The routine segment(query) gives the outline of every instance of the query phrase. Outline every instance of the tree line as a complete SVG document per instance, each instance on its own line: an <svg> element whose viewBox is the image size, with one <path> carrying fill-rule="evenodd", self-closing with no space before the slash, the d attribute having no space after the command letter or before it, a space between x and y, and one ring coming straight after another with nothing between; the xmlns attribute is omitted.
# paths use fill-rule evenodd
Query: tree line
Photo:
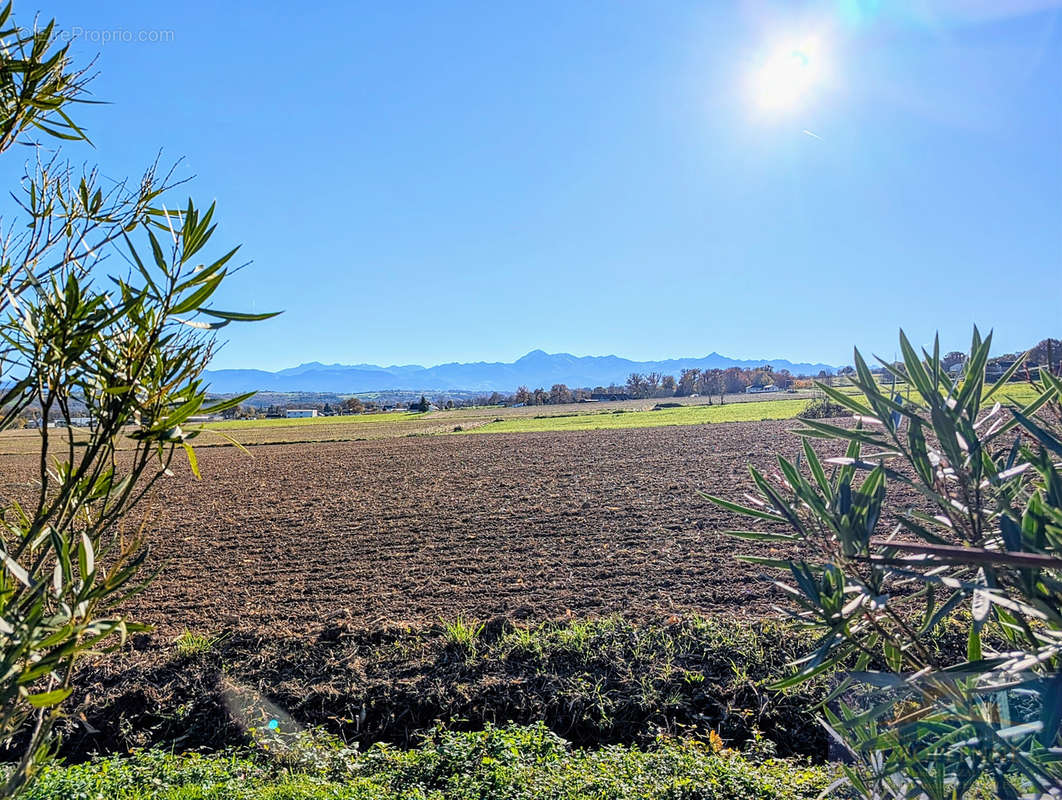
<svg viewBox="0 0 1062 800"><path fill-rule="evenodd" d="M628 397L636 399L701 396L723 400L724 395L744 392L750 386L763 387L774 386L781 390L809 388L813 385L813 378L806 376L795 377L786 369L775 371L769 364L755 368L732 367L725 369L683 369L678 376L656 372L644 373L631 373L623 385L570 388L564 384L554 384L550 389L521 387L512 395L493 394L472 399L472 403L478 405L506 404L547 405L579 402L599 397ZM816 378L827 379L827 373L823 372Z"/></svg>

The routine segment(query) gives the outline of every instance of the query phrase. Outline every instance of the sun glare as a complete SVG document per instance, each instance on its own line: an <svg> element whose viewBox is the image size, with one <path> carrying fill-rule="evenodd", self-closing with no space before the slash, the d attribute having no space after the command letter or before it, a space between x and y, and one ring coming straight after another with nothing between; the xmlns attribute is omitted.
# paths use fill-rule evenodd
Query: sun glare
<svg viewBox="0 0 1062 800"><path fill-rule="evenodd" d="M822 59L819 44L816 39L806 39L802 41L789 43L772 51L766 61L753 76L752 93L757 106L764 111L779 112L794 109L804 104L812 90L821 82L823 74Z"/></svg>

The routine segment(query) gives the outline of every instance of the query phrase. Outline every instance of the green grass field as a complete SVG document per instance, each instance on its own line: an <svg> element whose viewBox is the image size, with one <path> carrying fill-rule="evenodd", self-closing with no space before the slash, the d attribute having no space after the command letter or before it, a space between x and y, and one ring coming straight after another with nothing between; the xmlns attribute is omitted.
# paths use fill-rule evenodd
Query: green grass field
<svg viewBox="0 0 1062 800"><path fill-rule="evenodd" d="M644 411L588 413L571 416L557 416L534 418L527 417L507 419L482 425L468 432L477 434L488 433L519 433L543 431L617 429L750 421L793 418L808 405L807 399L781 399L758 402L747 402L708 406L702 405Z"/></svg>
<svg viewBox="0 0 1062 800"><path fill-rule="evenodd" d="M993 403L997 401L1005 404L1009 402L1014 405L1026 405L1035 399L1038 395L1033 385L1027 382L1014 382L999 391L989 400ZM909 398L913 400L920 400L921 396L918 391L902 383L895 386L895 391L905 398ZM846 384L836 387L844 394L854 396L862 396L862 392L850 385ZM882 384L882 389L892 389L891 384Z"/></svg>

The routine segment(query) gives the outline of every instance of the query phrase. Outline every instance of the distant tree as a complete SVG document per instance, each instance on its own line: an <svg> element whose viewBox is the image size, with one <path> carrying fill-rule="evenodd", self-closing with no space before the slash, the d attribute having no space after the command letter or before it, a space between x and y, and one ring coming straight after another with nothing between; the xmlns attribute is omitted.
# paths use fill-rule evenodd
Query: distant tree
<svg viewBox="0 0 1062 800"><path fill-rule="evenodd" d="M659 372L652 372L645 376L646 390L646 397L654 397L658 395L663 377Z"/></svg>
<svg viewBox="0 0 1062 800"><path fill-rule="evenodd" d="M533 397L527 386L520 386L517 390L513 397L514 404L531 404L533 400Z"/></svg>
<svg viewBox="0 0 1062 800"><path fill-rule="evenodd" d="M448 410L452 410L455 406L454 402L451 398L446 401L445 408Z"/></svg>
<svg viewBox="0 0 1062 800"><path fill-rule="evenodd" d="M718 395L721 405L723 402L723 396L725 389L725 384L723 371L719 369L703 370L697 385L697 391L710 399L714 395Z"/></svg>
<svg viewBox="0 0 1062 800"><path fill-rule="evenodd" d="M626 392L633 397L641 398L648 396L648 384L646 376L639 373L631 373L627 379L626 388Z"/></svg>
<svg viewBox="0 0 1062 800"><path fill-rule="evenodd" d="M578 402L590 399L591 391L587 388L579 388L572 391L573 401Z"/></svg>
<svg viewBox="0 0 1062 800"><path fill-rule="evenodd" d="M698 392L698 385L701 376L700 369L682 369L677 384L676 394L679 396L689 396Z"/></svg>
<svg viewBox="0 0 1062 800"><path fill-rule="evenodd" d="M664 375L661 381L660 390L661 396L670 397L675 396L677 389L677 382L674 376L670 375Z"/></svg>
<svg viewBox="0 0 1062 800"><path fill-rule="evenodd" d="M763 387L772 384L772 377L770 372L761 369L754 372L751 379L751 385L757 387Z"/></svg>
<svg viewBox="0 0 1062 800"><path fill-rule="evenodd" d="M532 405L544 405L549 403L550 395L542 388L536 388L532 395Z"/></svg>
<svg viewBox="0 0 1062 800"><path fill-rule="evenodd" d="M410 409L422 413L426 412L430 410L430 404L426 396L422 395L419 401Z"/></svg>
<svg viewBox="0 0 1062 800"><path fill-rule="evenodd" d="M1030 359L1047 367L1048 371L1055 375L1062 375L1062 340L1049 338L1040 342L1030 352Z"/></svg>
<svg viewBox="0 0 1062 800"><path fill-rule="evenodd" d="M750 383L750 377L747 371L737 367L733 367L726 369L723 373L723 387L726 393L733 394L743 392Z"/></svg>
<svg viewBox="0 0 1062 800"><path fill-rule="evenodd" d="M501 403L505 398L499 393L495 391L489 397L486 402L487 405L497 405Z"/></svg>
<svg viewBox="0 0 1062 800"><path fill-rule="evenodd" d="M550 404L565 404L573 402L572 391L564 384L554 384L550 391Z"/></svg>

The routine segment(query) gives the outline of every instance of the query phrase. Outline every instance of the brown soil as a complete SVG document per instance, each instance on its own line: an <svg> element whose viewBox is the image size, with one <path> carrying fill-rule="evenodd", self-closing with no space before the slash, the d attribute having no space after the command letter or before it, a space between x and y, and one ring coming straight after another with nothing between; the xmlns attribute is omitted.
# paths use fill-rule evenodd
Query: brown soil
<svg viewBox="0 0 1062 800"><path fill-rule="evenodd" d="M741 551L764 554L764 545L736 542L722 532L748 526L745 519L719 509L697 494L701 490L737 499L750 488L747 463L771 470L777 453L795 457L800 445L790 421L619 430L482 436L455 436L254 447L251 456L229 447L200 450L201 482L183 468L157 491L145 528L152 566L164 565L148 589L127 604L130 618L157 626L153 635L136 637L133 649L85 670L81 682L89 692L74 698L77 715L88 724L68 737L68 755L152 743L219 746L239 738L224 709L225 682L232 677L292 711L301 723L332 724L365 739L401 740L439 718L473 725L492 720L544 718L584 742L643 738L679 723L700 730L731 724L738 739L754 724L774 730L776 741L807 753L822 747L821 736L767 720L760 689L735 685L710 702L684 689L678 710L646 708L636 696L638 669L611 680L617 706L631 709L622 722L593 723L534 666L484 664L472 671L449 652L436 623L461 617L505 625L618 614L631 620L680 620L687 611L762 621L779 599L759 568L733 559ZM205 661L175 656L174 639L184 630L226 634ZM583 684L615 670L607 660L599 664L554 665L545 671ZM365 655L364 648L387 630L414 637L399 655ZM31 479L32 465L24 456L0 459L8 493ZM699 669L707 663L694 647L682 668Z"/></svg>
<svg viewBox="0 0 1062 800"><path fill-rule="evenodd" d="M201 450L202 483L183 473L159 491L159 508L166 508L147 525L152 562L167 564L149 590L129 607L131 614L168 632L269 626L296 632L305 625L339 618L368 628L465 616L532 618L689 610L758 616L768 611L773 598L769 585L754 579L762 570L733 560L742 545L720 533L748 523L709 504L698 489L734 498L749 488L747 461L769 467L778 451L793 458L799 445L791 421L630 430L411 439L253 448L253 458L233 448Z"/></svg>

